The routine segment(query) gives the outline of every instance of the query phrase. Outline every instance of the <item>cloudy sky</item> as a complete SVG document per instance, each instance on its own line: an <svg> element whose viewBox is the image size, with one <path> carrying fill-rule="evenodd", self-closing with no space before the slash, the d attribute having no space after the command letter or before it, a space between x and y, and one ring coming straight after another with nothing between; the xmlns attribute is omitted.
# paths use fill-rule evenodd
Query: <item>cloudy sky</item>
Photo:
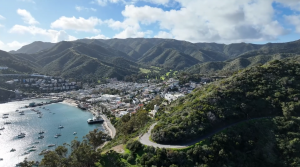
<svg viewBox="0 0 300 167"><path fill-rule="evenodd" d="M140 37L150 38L154 37L161 38L171 38L193 42L209 42L226 43L247 42L251 43L284 42L298 40L300 31L300 0L2 0L0 3L0 49L7 51L14 50L19 48L34 41L57 42L64 40L74 40L84 38L93 38L98 39Z"/></svg>

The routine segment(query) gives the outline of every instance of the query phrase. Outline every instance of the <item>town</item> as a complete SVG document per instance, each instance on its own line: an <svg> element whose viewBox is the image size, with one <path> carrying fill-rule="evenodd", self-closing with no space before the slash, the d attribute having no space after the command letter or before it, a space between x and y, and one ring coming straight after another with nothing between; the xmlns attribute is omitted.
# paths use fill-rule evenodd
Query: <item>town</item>
<svg viewBox="0 0 300 167"><path fill-rule="evenodd" d="M148 80L141 80L144 82L135 83L131 82L119 81L115 78L107 79L105 84L99 84L92 87L89 84L80 82L72 82L67 79L53 77L37 74L33 74L28 76L18 76L18 79L13 79L6 81L6 84L14 85L17 84L23 91L15 89L16 99L22 100L27 89L34 89L39 93L30 95L31 98L37 98L44 97L58 99L65 99L70 101L75 105L84 110L93 110L96 103L106 107L111 113L117 117L121 117L129 113L134 113L148 103L153 99L158 96L164 100L162 104L166 105L177 99L186 95L195 89L213 80L209 78L202 78L200 82L195 82L191 81L187 83L180 85L178 79L170 78L166 81ZM148 115L154 117L159 107L155 105Z"/></svg>

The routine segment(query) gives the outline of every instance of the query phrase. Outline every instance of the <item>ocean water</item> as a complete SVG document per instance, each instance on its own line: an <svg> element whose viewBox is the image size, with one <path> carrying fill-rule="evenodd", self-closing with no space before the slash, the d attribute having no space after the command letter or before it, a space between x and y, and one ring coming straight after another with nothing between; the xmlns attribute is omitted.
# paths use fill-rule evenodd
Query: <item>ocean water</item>
<svg viewBox="0 0 300 167"><path fill-rule="evenodd" d="M90 112L81 110L76 107L62 103L57 103L41 106L43 107L35 107L34 109L41 111L43 115L42 118L38 118L39 115L30 108L19 109L19 108L29 104L31 102L47 102L47 99L36 99L32 100L19 101L0 104L0 127L4 126L5 130L0 130L0 158L4 158L0 163L0 167L10 167L14 166L19 162L23 161L26 156L29 160L40 161L44 156L37 155L44 149L54 150L56 146L61 145L64 143L69 143L76 138L81 141L83 136L85 136L90 131L96 128L100 130L104 131L102 124L98 124L90 125L85 121L93 116ZM24 152L28 151L31 146L36 146L37 151L32 151L28 154L24 156ZM44 139L38 139L39 133L40 131L44 131ZM27 137L21 138L16 137L20 132L25 133ZM18 109L19 111L24 111L25 115L20 115L20 113L15 111ZM3 114L9 114L7 119L2 118ZM53 147L48 147L49 143L57 145ZM62 135L57 138L53 137L58 133ZM5 121L10 121L12 124L4 124ZM57 127L61 125L65 127L61 129ZM10 152L13 147L17 151ZM73 132L77 132L77 134L73 136ZM39 142L38 144L34 144L34 142Z"/></svg>

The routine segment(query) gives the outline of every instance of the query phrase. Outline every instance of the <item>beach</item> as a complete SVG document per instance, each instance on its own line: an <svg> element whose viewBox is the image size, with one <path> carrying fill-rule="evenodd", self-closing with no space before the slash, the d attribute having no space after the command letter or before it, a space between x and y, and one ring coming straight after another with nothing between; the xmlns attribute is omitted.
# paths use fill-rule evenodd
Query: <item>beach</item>
<svg viewBox="0 0 300 167"><path fill-rule="evenodd" d="M64 99L63 103L62 101L61 103L73 106L77 107L77 105L76 100L70 99Z"/></svg>

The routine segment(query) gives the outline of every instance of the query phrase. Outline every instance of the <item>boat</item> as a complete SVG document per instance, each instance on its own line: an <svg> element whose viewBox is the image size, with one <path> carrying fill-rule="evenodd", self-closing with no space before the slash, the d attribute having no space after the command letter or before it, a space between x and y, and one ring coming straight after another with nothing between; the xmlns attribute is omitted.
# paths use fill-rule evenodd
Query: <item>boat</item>
<svg viewBox="0 0 300 167"><path fill-rule="evenodd" d="M36 142L34 142L34 144L38 144L40 142L38 141Z"/></svg>
<svg viewBox="0 0 300 167"><path fill-rule="evenodd" d="M38 118L42 118L42 117L41 113L38 117Z"/></svg>
<svg viewBox="0 0 300 167"><path fill-rule="evenodd" d="M0 158L0 161L3 161L3 158Z"/></svg>
<svg viewBox="0 0 300 167"><path fill-rule="evenodd" d="M54 138L58 138L57 134L56 136L55 134Z"/></svg>
<svg viewBox="0 0 300 167"><path fill-rule="evenodd" d="M19 138L24 138L26 134L21 132L22 133L20 133L16 136Z"/></svg>
<svg viewBox="0 0 300 167"><path fill-rule="evenodd" d="M73 135L76 135L77 133L78 132L74 132Z"/></svg>
<svg viewBox="0 0 300 167"><path fill-rule="evenodd" d="M24 112L20 112L20 115L25 115L25 113Z"/></svg>
<svg viewBox="0 0 300 167"><path fill-rule="evenodd" d="M52 147L56 145L57 144L52 144L48 145L48 147Z"/></svg>
<svg viewBox="0 0 300 167"><path fill-rule="evenodd" d="M36 151L38 149L34 148L30 148L32 149L29 149L29 151Z"/></svg>
<svg viewBox="0 0 300 167"><path fill-rule="evenodd" d="M20 111L18 110L14 111L16 112Z"/></svg>
<svg viewBox="0 0 300 167"><path fill-rule="evenodd" d="M61 125L60 124L58 128L61 129L65 127Z"/></svg>
<svg viewBox="0 0 300 167"><path fill-rule="evenodd" d="M27 152L27 151L22 154L26 155L30 153L31 152Z"/></svg>
<svg viewBox="0 0 300 167"><path fill-rule="evenodd" d="M36 146L31 146L33 147L29 147L32 148L36 148Z"/></svg>
<svg viewBox="0 0 300 167"><path fill-rule="evenodd" d="M17 150L13 148L9 151L12 152L16 151Z"/></svg>
<svg viewBox="0 0 300 167"><path fill-rule="evenodd" d="M46 132L43 131L41 131L37 134L44 134Z"/></svg>
<svg viewBox="0 0 300 167"><path fill-rule="evenodd" d="M8 115L10 114L6 113L4 114L3 115L3 116Z"/></svg>
<svg viewBox="0 0 300 167"><path fill-rule="evenodd" d="M8 118L8 116L6 115L2 117L3 119Z"/></svg>
<svg viewBox="0 0 300 167"><path fill-rule="evenodd" d="M1 127L0 130L4 130L5 128L6 127Z"/></svg>
<svg viewBox="0 0 300 167"><path fill-rule="evenodd" d="M7 121L5 122L3 123L5 124L11 124L11 122Z"/></svg>
<svg viewBox="0 0 300 167"><path fill-rule="evenodd" d="M99 116L95 116L91 119L89 119L88 118L87 123L90 124L103 123L105 121Z"/></svg>
<svg viewBox="0 0 300 167"><path fill-rule="evenodd" d="M44 137L45 136L41 135L37 138L39 139L43 139Z"/></svg>
<svg viewBox="0 0 300 167"><path fill-rule="evenodd" d="M42 150L39 155L43 155L49 153L51 151L46 149L44 150Z"/></svg>

